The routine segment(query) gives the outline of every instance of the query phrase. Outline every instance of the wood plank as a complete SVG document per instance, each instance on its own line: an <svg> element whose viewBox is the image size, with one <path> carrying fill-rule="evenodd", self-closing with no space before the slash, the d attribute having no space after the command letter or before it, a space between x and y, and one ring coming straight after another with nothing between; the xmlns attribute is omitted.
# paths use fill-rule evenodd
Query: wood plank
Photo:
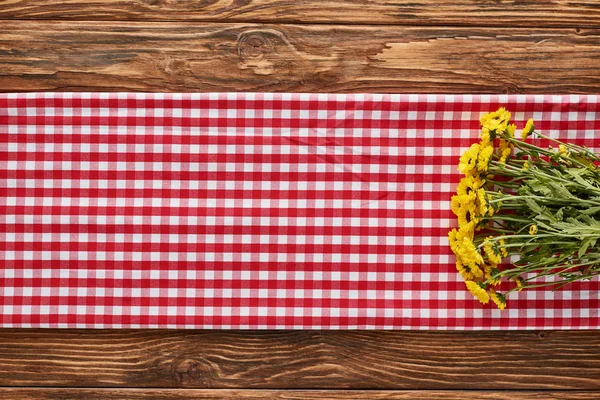
<svg viewBox="0 0 600 400"><path fill-rule="evenodd" d="M147 399L162 400L185 400L189 399L202 400L238 399L243 400L429 400L433 399L448 400L461 400L468 398L483 400L507 400L511 399L530 400L590 400L600 398L600 392L594 391L561 392L557 391L508 391L504 392L492 391L380 391L318 390L305 391L297 390L220 390L174 389L106 389L70 388L66 389L48 388L35 389L29 388L1 388L0 393L0 398L27 400L52 400L56 399L85 400L143 400Z"/></svg>
<svg viewBox="0 0 600 400"><path fill-rule="evenodd" d="M67 90L148 91L263 91L328 92L459 93L472 92L495 93L595 93L600 92L600 30L536 29L454 28L415 28L364 26L157 23L71 22L6 21L0 28L0 86L3 91Z"/></svg>
<svg viewBox="0 0 600 400"><path fill-rule="evenodd" d="M509 1L453 0L394 0L336 0L246 0L240 1L222 0L200 1L140 0L44 0L14 0L0 2L0 19L59 19L82 20L126 20L139 21L144 20L165 21L182 20L187 21L293 23L347 23L412 25L501 26L510 29L517 26L576 27L597 27L600 22L600 9L596 0L580 0L576 2L561 0L527 1L515 0Z"/></svg>
<svg viewBox="0 0 600 400"><path fill-rule="evenodd" d="M358 331L230 331L30 330L0 330L0 386L16 386L172 388L339 389L388 389L392 390L443 389L498 390L504 389L559 390L600 390L600 335L594 331L552 332L485 332L463 333L458 332Z"/></svg>

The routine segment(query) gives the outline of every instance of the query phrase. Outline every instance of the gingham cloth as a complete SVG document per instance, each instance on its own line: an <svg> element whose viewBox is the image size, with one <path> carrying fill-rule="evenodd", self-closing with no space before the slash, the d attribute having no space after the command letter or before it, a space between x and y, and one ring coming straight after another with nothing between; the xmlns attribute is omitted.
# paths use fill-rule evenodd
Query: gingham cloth
<svg viewBox="0 0 600 400"><path fill-rule="evenodd" d="M474 300L457 274L445 235L456 222L448 204L460 176L455 168L460 155L478 136L480 115L505 105L519 126L533 116L540 131L600 149L600 116L597 96L361 95L281 94L173 94L31 93L0 95L0 325L4 327L166 328L423 329L599 329L599 281L577 283L555 293L543 289L512 294L503 312Z"/></svg>

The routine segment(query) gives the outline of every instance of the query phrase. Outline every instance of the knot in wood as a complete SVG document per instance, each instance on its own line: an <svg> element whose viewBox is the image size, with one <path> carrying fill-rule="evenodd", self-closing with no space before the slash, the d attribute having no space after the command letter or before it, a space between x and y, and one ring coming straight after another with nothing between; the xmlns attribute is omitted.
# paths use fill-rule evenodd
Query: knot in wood
<svg viewBox="0 0 600 400"><path fill-rule="evenodd" d="M245 60L262 60L265 54L272 52L273 48L271 42L265 36L260 33L250 33L248 34L242 34L238 41L238 52L241 58Z"/></svg>
<svg viewBox="0 0 600 400"><path fill-rule="evenodd" d="M214 374L208 362L196 359L189 359L178 359L173 362L173 374L176 381L181 385L192 385L201 384L204 386L208 386L211 380L211 378Z"/></svg>

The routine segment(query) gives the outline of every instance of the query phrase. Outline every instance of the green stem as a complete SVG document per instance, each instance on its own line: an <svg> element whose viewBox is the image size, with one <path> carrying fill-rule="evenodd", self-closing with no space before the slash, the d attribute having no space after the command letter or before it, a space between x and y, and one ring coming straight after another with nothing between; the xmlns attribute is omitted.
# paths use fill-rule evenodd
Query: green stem
<svg viewBox="0 0 600 400"><path fill-rule="evenodd" d="M597 161L600 161L600 157L599 157L595 154L587 149L580 146L569 143L559 141L559 140L552 138L537 131L532 132L534 133L539 137L543 138L565 146L569 148L574 149L579 152L582 152L587 154ZM587 167L589 167L584 164L582 164L583 166Z"/></svg>
<svg viewBox="0 0 600 400"><path fill-rule="evenodd" d="M501 164L495 161L490 162L494 163L499 166L503 166L506 168L511 169L517 171L522 175L540 175L552 180L557 180L561 181L565 183L573 184L574 182L571 180L567 180L559 177L546 174L544 172L537 170L534 172L529 171L531 170L526 170L524 171L521 169L514 167L509 164Z"/></svg>
<svg viewBox="0 0 600 400"><path fill-rule="evenodd" d="M567 156L547 150L531 144L512 138L505 138L511 142L520 149L525 148L529 148L547 156L552 157L558 156L560 158L580 166L580 167L591 170L588 165L587 165ZM534 131L535 134L540 137L570 148L577 148L578 147L560 141L542 134L540 132ZM592 154L596 160L597 157L594 154L584 149L580 149L587 154Z"/></svg>

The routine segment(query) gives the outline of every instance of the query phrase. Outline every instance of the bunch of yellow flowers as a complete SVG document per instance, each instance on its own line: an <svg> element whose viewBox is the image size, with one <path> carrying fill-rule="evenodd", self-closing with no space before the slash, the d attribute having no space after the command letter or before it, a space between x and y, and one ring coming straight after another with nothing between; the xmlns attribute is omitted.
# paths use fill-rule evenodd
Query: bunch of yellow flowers
<svg viewBox="0 0 600 400"><path fill-rule="evenodd" d="M506 295L515 290L543 286L561 287L576 280L589 279L600 274L600 249L597 245L600 232L600 194L600 172L596 165L600 158L587 148L558 141L536 131L533 120L529 119L520 134L520 138L514 137L517 127L510 122L511 114L503 108L481 117L481 141L474 144L461 156L458 169L464 175L457 187L457 194L452 196L451 207L458 220L458 229L452 229L448 235L451 248L456 257L456 267L470 292L484 304L492 300L500 310L506 308ZM555 150L552 146L541 148L527 139L533 137L558 145ZM503 294L497 289L503 280L514 282L514 287Z"/></svg>

